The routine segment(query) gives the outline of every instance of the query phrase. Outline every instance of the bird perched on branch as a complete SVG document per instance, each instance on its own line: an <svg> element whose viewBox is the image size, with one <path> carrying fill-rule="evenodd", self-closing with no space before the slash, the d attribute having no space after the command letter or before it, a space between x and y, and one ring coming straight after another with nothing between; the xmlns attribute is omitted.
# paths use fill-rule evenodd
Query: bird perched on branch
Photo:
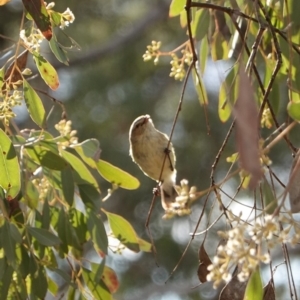
<svg viewBox="0 0 300 300"><path fill-rule="evenodd" d="M169 143L169 137L155 128L151 118L149 115L142 115L134 120L130 128L129 134L130 148L130 155L134 161L146 175L156 181L161 183L160 188L161 199L164 210L168 210L175 200L177 193L174 188L176 181L176 174L175 163L176 159L174 149L171 143Z"/></svg>

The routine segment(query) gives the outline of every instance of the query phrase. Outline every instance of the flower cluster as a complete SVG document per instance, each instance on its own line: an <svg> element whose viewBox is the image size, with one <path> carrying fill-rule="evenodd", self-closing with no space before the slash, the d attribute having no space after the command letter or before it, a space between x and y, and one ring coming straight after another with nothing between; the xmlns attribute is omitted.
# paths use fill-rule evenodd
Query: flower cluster
<svg viewBox="0 0 300 300"><path fill-rule="evenodd" d="M175 189L178 195L175 200L175 202L171 203L170 206L165 212L163 219L169 219L176 215L181 216L185 215L189 215L191 212L191 206L193 202L197 199L196 192L196 188L197 187L193 186L189 189L188 180L184 179L180 182L181 186L175 186Z"/></svg>
<svg viewBox="0 0 300 300"><path fill-rule="evenodd" d="M143 54L143 59L144 61L148 61L152 59L154 56L154 63L155 65L158 64L158 63L160 52L159 50L161 46L161 42L153 41L152 40L151 45L148 45L145 54Z"/></svg>
<svg viewBox="0 0 300 300"><path fill-rule="evenodd" d="M15 89L12 93L9 93L5 96L0 93L0 97L2 98L1 96L4 96L5 100L3 100L0 104L0 120L3 120L5 125L8 126L9 122L12 118L16 117L16 115L13 111L13 107L20 105L21 105L21 101L23 100L23 93L20 91Z"/></svg>
<svg viewBox="0 0 300 300"><path fill-rule="evenodd" d="M67 121L63 119L59 123L55 125L55 129L60 133L61 137L63 137L64 138L62 142L59 143L64 146L68 146L73 144L77 144L78 142L78 137L76 137L77 132L76 130L72 130L72 122L69 120Z"/></svg>
<svg viewBox="0 0 300 300"><path fill-rule="evenodd" d="M190 50L189 46L190 45L185 43L178 48L170 52L162 52L159 50L161 46L161 42L152 41L151 45L148 45L145 53L143 56L144 61L148 61L154 58L154 65L158 64L159 58L161 56L171 56L172 60L170 61L171 67L170 77L174 77L175 80L183 80L186 74L185 68L191 64L192 60L192 54ZM176 53L177 52L181 49L181 55L179 58ZM184 46L186 48L182 49Z"/></svg>
<svg viewBox="0 0 300 300"><path fill-rule="evenodd" d="M229 211L229 215L232 223L236 223L230 231L218 233L226 242L218 247L216 256L214 257L213 262L208 268L209 273L207 276L207 281L214 281L214 289L223 281L228 283L232 277L232 271L237 264L238 266L238 278L240 282L245 282L260 263L269 263L271 258L268 252L264 253L263 248L264 244L269 250L282 243L290 243L294 245L300 241L300 225L293 218L291 214L288 214L283 217L274 217L270 215L263 216L252 223L254 224L246 223L239 217L233 216ZM283 227L284 222L288 224L283 230L280 230L280 223Z"/></svg>
<svg viewBox="0 0 300 300"><path fill-rule="evenodd" d="M31 31L27 30L25 31L24 29L20 31L20 37L23 41L28 50L33 51L35 51L39 52L41 43L45 38L41 31L37 28L33 26L32 25ZM68 26L69 26L69 24L73 23L75 19L74 15L70 9L68 7L64 13L53 12L52 9L55 5L54 1L48 4L45 1L46 7L48 11L52 20L54 17L57 22L52 22L61 28L62 29L63 29ZM56 24L59 23L58 25Z"/></svg>

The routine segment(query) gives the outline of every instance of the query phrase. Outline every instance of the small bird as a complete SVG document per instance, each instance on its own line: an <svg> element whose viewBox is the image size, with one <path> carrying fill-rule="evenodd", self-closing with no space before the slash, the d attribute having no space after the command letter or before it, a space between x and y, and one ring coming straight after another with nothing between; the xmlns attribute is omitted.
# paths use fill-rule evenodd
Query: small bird
<svg viewBox="0 0 300 300"><path fill-rule="evenodd" d="M168 210L170 207L172 202L174 202L177 195L174 186L176 183L176 174L175 163L176 159L174 149L171 143L167 149L169 137L155 128L151 118L149 115L142 115L135 119L132 124L129 131L130 151L130 155L134 161L146 175L156 181L161 183L160 188L161 199L164 210Z"/></svg>

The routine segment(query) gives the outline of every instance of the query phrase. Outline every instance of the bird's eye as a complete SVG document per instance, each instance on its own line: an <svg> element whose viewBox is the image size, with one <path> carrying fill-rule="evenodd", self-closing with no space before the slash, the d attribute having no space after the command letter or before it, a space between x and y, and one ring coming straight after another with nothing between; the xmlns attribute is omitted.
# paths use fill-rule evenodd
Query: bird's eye
<svg viewBox="0 0 300 300"><path fill-rule="evenodd" d="M137 128L141 125L139 124L138 124L134 127Z"/></svg>

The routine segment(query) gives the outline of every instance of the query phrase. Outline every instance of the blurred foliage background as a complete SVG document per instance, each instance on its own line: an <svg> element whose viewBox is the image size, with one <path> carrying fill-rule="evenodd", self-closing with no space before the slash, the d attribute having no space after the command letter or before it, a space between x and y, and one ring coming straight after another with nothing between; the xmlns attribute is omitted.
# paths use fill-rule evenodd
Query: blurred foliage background
<svg viewBox="0 0 300 300"><path fill-rule="evenodd" d="M31 82L34 87L48 92L54 97L64 103L68 117L72 121L74 129L78 130L79 141L91 138L99 139L101 146L101 158L136 176L141 182L140 189L133 191L119 189L102 205L107 210L121 215L129 221L141 237L148 240L145 224L155 182L144 176L128 155L129 150L128 133L132 121L139 115L149 114L157 128L169 134L175 115L183 84L169 77L170 69L169 58L161 59L156 67L152 62L144 62L142 56L151 40L163 41L162 49L171 50L187 40L186 30L181 28L177 18L168 18L169 1L113 0L109 1L99 0L81 1L67 0L56 2L56 9L63 12L68 6L75 14L75 21L65 32L79 44L81 50L74 48L70 54L70 66L59 64L51 55L49 49L45 48L42 52L58 70L61 82L60 88L54 92L47 91L45 85L40 81ZM198 266L197 253L202 239L196 237L175 274L165 283L170 273L178 261L189 239L203 207L200 199L196 203L190 216L168 220L162 220L163 210L157 200L150 223L151 230L157 250L158 267L152 254L147 253L135 254L127 250L122 254L111 254L109 263L117 273L120 281L120 288L114 298L123 300L156 299L172 300L183 299L212 299L216 294L209 283L198 288L197 270ZM191 82L189 83L184 98L184 103L176 125L173 141L177 158L178 181L185 178L200 191L209 185L211 166L231 123L221 124L216 113L218 89L228 66L210 62L203 80L209 95L210 105L205 108L201 106ZM18 39L19 23L23 8L19 1L13 0L7 5L0 8L0 34ZM33 127L25 109L17 121L21 129ZM60 105L56 105L49 121L49 127L57 122L61 115ZM280 154L283 169L289 168L291 159ZM0 38L1 48L10 47L13 42ZM104 197L110 184L104 181L100 185ZM46 107L51 108L53 103L48 97L43 98ZM224 152L230 154L235 150L229 145ZM218 166L221 174L226 163L222 162ZM219 225L211 230L216 234ZM215 241L210 240L207 248L210 255L209 244ZM204 221L199 230L205 228Z"/></svg>

